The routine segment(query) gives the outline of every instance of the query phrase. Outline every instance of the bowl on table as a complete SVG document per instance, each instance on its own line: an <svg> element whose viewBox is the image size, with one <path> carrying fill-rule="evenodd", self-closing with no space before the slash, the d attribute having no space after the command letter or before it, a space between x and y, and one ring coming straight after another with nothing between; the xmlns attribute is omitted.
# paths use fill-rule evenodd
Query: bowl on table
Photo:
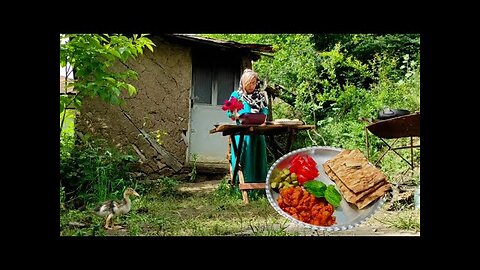
<svg viewBox="0 0 480 270"><path fill-rule="evenodd" d="M265 114L261 113L248 113L241 115L239 118L241 124L244 125L259 125L264 124L267 116Z"/></svg>

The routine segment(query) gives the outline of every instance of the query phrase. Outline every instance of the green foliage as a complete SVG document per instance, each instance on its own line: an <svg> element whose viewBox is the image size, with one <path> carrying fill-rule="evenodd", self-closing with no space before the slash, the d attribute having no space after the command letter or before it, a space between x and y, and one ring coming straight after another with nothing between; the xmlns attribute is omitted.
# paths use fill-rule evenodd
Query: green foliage
<svg viewBox="0 0 480 270"><path fill-rule="evenodd" d="M228 183L227 177L224 177L219 185L215 190L213 194L215 199L220 200L231 200L231 199L235 200L240 199L242 198L241 193L237 186L233 187Z"/></svg>
<svg viewBox="0 0 480 270"><path fill-rule="evenodd" d="M309 92L318 87L318 76L316 70L316 52L310 40L313 35L307 34L255 34L251 35L241 34L210 34L205 36L221 39L247 43L251 43L268 44L273 46L275 52L272 57L263 57L258 61L254 63L254 68L259 74L261 78L266 78L269 82L284 86L286 90L281 93L281 97L284 101L298 109L299 112L303 112L312 108L312 103L313 95Z"/></svg>
<svg viewBox="0 0 480 270"><path fill-rule="evenodd" d="M272 107L272 115L273 119L277 119L284 118L292 119L301 118L301 115L299 115L299 111L295 110L295 108L291 105L278 98L277 98L273 100Z"/></svg>
<svg viewBox="0 0 480 270"><path fill-rule="evenodd" d="M386 174L386 175L391 183L410 183L413 185L420 185L419 169L420 170L419 166L412 171L409 171L410 168L405 161L404 161L396 154L391 151L383 157L381 163L378 164ZM379 142L375 146L376 148L371 149L379 149L374 151L370 150L371 155L371 159L376 161L379 157L380 153L381 154L389 148L384 144ZM396 151L411 163L411 154L410 149L402 149ZM418 165L420 162L420 149L416 147L413 151L413 163ZM410 138L401 138L393 145L396 146L405 145L409 145L410 141ZM375 138L373 135L370 139Z"/></svg>
<svg viewBox="0 0 480 270"><path fill-rule="evenodd" d="M75 146L75 136L73 135L69 132L62 132L60 135L60 160L65 159L70 157L71 156L71 152L74 150Z"/></svg>
<svg viewBox="0 0 480 270"><path fill-rule="evenodd" d="M372 91L378 95L379 106L384 107L390 107L403 108L412 111L420 111L420 64L415 60L410 59L409 55L404 55L401 60L388 58L385 56L377 56L374 63L378 63L379 76L377 84L372 87ZM389 76L397 64L397 62L401 62L402 64L400 68L405 70L405 74L401 77L398 78Z"/></svg>
<svg viewBox="0 0 480 270"><path fill-rule="evenodd" d="M73 87L76 95L61 95L60 100L61 127L60 138L60 158L61 185L64 189L66 203L71 207L78 207L108 199L115 199L121 196L125 187L132 184L130 178L127 174L129 167L134 162L134 156L121 153L114 148L108 147L99 140L90 141L86 135L85 140L76 145L74 139L74 122L75 110L67 110L67 108L77 109L81 106L83 98L87 96L98 96L108 103L117 104L122 103L121 94L122 90L133 96L136 92L136 88L129 82L138 79L137 73L126 66L127 61L143 54L143 48L146 47L153 52L153 43L145 34L132 36L100 34L66 34L60 36L60 66L66 68L66 78L75 70L75 80L66 84L65 88ZM124 63L123 67L117 63Z"/></svg>
<svg viewBox="0 0 480 270"><path fill-rule="evenodd" d="M330 51L336 46L340 46L342 51L355 58L365 63L373 59L375 54L382 52L387 54L393 58L398 58L406 54L412 55L418 62L420 55L420 34L314 34L312 40L315 44L315 48L320 51Z"/></svg>
<svg viewBox="0 0 480 270"><path fill-rule="evenodd" d="M74 134L74 125L76 114L75 110L68 109L66 110L62 110L60 114L60 122L63 118L64 119L63 123L62 130L63 133L67 133L68 135L73 136Z"/></svg>
<svg viewBox="0 0 480 270"><path fill-rule="evenodd" d="M62 212L60 216L60 228L61 230L60 235L77 236L105 236L105 229L103 228L104 220L100 217L89 211L83 211L75 209L71 209ZM84 227L78 228L71 225L73 223L79 223L84 225Z"/></svg>
<svg viewBox="0 0 480 270"><path fill-rule="evenodd" d="M179 182L176 179L168 177L163 176L158 179L160 186L160 192L159 190L160 195L165 196L174 196L178 195L178 186Z"/></svg>
<svg viewBox="0 0 480 270"><path fill-rule="evenodd" d="M102 227L105 223L105 218L100 217L88 210L83 211L70 209L60 213L60 236L199 236L271 236L312 235L312 231L307 229L297 232L291 222L277 213L265 197L253 200L248 204L243 203L241 197L233 198L229 195L221 196L215 191L211 192L194 192L187 196L162 196L156 189L152 189L147 193L141 192L142 197L132 199L132 209L128 214L118 217L116 224L123 226L125 230L106 230ZM397 226L408 232L419 227L419 211L413 212L411 217L398 214L403 220L396 220L397 213L388 212L393 216L388 219L382 215L378 225L374 226L381 231L383 227ZM74 223L82 223L84 227L75 226ZM330 235L337 235L334 231Z"/></svg>
<svg viewBox="0 0 480 270"><path fill-rule="evenodd" d="M419 210L408 210L410 211L405 211L399 212L395 215L384 220L380 221L380 222L385 224L389 227L391 227L403 230L414 231L420 231L420 215Z"/></svg>
<svg viewBox="0 0 480 270"><path fill-rule="evenodd" d="M122 196L125 188L134 184L128 173L129 170L136 160L135 155L122 153L115 148L108 147L104 141L100 140L94 140L86 136L83 141L72 147L67 148L65 143L61 145L60 166L60 184L65 193L65 206L72 208L77 208L84 207L89 204L94 204L109 199L117 199ZM67 139L72 141L72 138ZM65 138L60 141L65 141Z"/></svg>
<svg viewBox="0 0 480 270"><path fill-rule="evenodd" d="M60 210L65 210L65 188L62 186L60 186Z"/></svg>
<svg viewBox="0 0 480 270"><path fill-rule="evenodd" d="M280 100L275 100L273 107L273 118L300 118L308 124L314 124L317 128L310 132L298 133L292 149L315 145L323 145L354 149L365 149L365 119L375 119L378 111L386 107L406 109L412 112L420 111L420 35L416 34L255 34L210 34L204 36L247 43L271 44L276 52L271 57L265 56L253 64L261 78L268 78L269 83L283 86L285 90L280 93ZM372 136L369 151L374 155L382 151L384 146L379 139ZM396 166L384 164L388 167L398 169ZM392 159L392 163L398 163L398 159Z"/></svg>
<svg viewBox="0 0 480 270"><path fill-rule="evenodd" d="M112 35L104 34L62 34L60 37L60 66L66 68L66 78L75 70L75 80L67 84L65 88L73 87L76 93L75 95L62 95L60 101L60 111L68 107L73 106L78 109L81 105L82 100L86 96L98 96L106 102L113 104L119 104L122 102L121 95L122 90L126 91L129 95L134 95L137 90L130 82L134 80L138 79L136 72L128 68L126 64L127 60L134 59L139 55L143 54L143 48L146 47L153 52L154 43L144 34L138 35L135 34L130 37L117 34ZM114 66L119 62L124 64L123 70L119 67Z"/></svg>

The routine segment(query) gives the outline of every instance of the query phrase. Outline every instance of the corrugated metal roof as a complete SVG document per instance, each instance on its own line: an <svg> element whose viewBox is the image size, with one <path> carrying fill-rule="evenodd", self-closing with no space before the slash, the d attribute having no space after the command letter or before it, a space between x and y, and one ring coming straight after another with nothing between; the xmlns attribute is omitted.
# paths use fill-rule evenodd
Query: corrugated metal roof
<svg viewBox="0 0 480 270"><path fill-rule="evenodd" d="M203 43L211 45L231 48L238 49L242 49L250 51L254 53L267 55L273 53L273 48L271 45L257 44L250 44L240 43L233 41L227 41L208 38L199 36L195 34L167 34L170 36L199 43Z"/></svg>

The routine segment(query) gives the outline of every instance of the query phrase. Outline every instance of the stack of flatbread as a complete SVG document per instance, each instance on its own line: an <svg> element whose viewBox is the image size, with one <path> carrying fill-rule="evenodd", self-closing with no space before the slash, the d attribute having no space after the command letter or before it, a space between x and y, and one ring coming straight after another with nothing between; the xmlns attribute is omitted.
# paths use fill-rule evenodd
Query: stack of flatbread
<svg viewBox="0 0 480 270"><path fill-rule="evenodd" d="M304 123L304 122L298 119L289 119L283 118L285 119L277 119L273 121L271 121L268 123L275 125L303 125Z"/></svg>
<svg viewBox="0 0 480 270"><path fill-rule="evenodd" d="M355 149L356 150L344 150L334 157L323 164L323 167L326 173L335 183L340 190L344 199L348 202L356 205L359 210L367 206L378 198L384 195L391 187L384 174L372 164L368 162L368 160L359 150Z"/></svg>

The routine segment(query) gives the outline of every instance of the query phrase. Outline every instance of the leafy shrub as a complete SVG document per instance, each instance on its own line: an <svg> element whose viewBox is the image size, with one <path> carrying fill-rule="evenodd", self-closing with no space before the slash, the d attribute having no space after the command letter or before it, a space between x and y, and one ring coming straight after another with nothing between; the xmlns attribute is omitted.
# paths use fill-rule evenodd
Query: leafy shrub
<svg viewBox="0 0 480 270"><path fill-rule="evenodd" d="M160 187L160 195L165 196L173 196L177 195L178 187L179 182L176 179L168 177L163 176L158 179Z"/></svg>
<svg viewBox="0 0 480 270"><path fill-rule="evenodd" d="M136 160L134 155L122 153L115 148L109 147L105 141L100 139L94 140L84 135L84 140L80 141L67 150L66 148L68 144L61 144L60 173L60 184L64 191L65 207L74 208L84 207L88 204L110 199L121 197L124 189L128 186L133 185L132 180L127 173L130 167Z"/></svg>

